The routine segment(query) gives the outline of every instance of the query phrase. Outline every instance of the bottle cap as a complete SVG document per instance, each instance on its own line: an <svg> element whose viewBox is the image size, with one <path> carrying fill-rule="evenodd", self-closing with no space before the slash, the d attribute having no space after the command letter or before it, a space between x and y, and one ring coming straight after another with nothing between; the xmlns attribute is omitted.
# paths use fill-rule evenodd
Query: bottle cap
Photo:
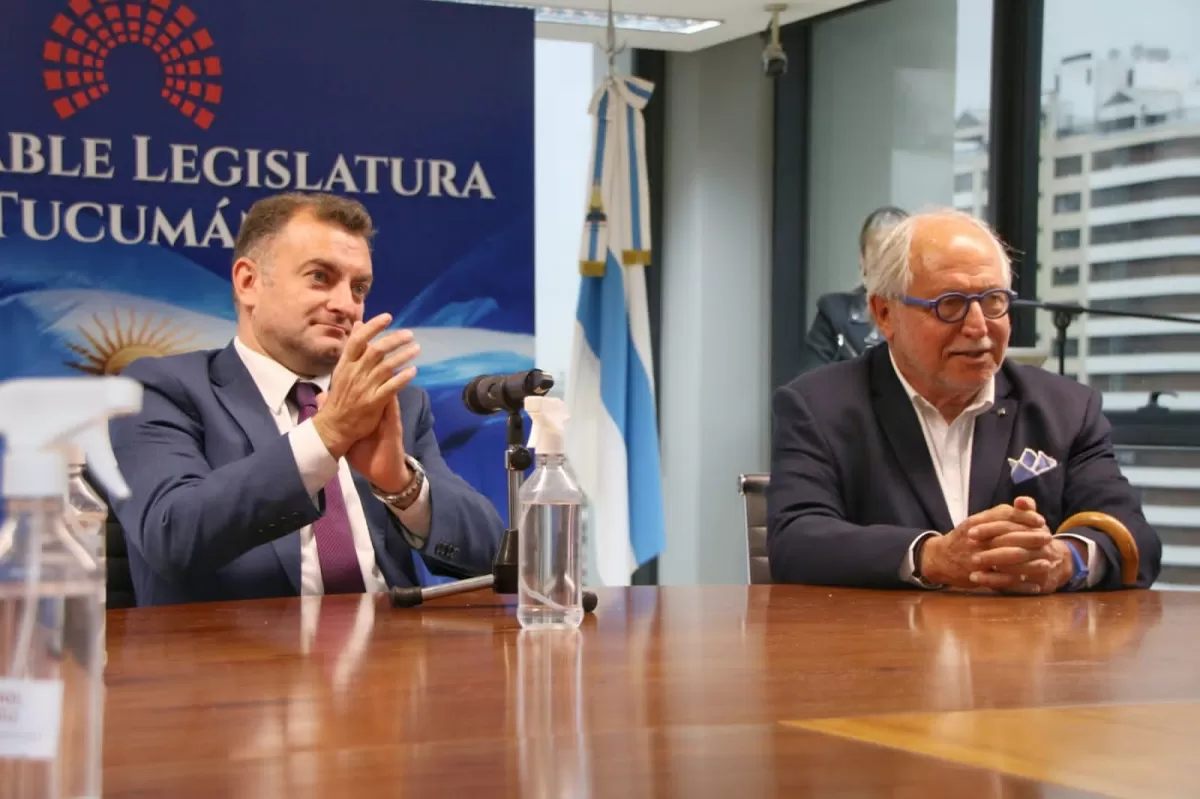
<svg viewBox="0 0 1200 799"><path fill-rule="evenodd" d="M569 417L569 411L561 398L542 396L532 396L525 399L524 406L531 419L531 429L528 446L540 455L549 454L563 454L565 449L565 424Z"/></svg>

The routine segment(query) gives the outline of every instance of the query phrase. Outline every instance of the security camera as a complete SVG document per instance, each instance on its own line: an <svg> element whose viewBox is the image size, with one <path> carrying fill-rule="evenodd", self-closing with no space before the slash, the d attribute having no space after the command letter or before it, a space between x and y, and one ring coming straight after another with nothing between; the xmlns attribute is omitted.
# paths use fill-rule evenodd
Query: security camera
<svg viewBox="0 0 1200 799"><path fill-rule="evenodd" d="M788 58L780 43L780 12L786 10L787 4L773 4L765 6L765 10L771 13L771 21L763 37L766 42L762 55L763 73L770 78L779 78L786 73L788 65Z"/></svg>

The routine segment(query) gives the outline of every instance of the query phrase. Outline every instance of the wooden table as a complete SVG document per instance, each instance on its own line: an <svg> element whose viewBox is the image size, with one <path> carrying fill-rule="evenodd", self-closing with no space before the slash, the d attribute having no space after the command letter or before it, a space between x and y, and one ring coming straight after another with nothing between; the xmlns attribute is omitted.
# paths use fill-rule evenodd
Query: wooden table
<svg viewBox="0 0 1200 799"><path fill-rule="evenodd" d="M105 792L110 797L473 797L828 796L945 797L1200 796L1194 748L1200 734L1200 593L1138 591L1023 598L765 586L601 589L599 608L577 633L521 633L511 605L488 592L444 599L419 609L393 610L379 597L326 597L110 612Z"/></svg>

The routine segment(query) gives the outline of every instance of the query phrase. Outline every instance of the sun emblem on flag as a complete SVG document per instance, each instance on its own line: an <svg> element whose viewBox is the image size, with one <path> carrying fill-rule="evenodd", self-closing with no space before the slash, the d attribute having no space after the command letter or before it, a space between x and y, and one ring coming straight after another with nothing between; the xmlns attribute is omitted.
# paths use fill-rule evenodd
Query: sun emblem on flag
<svg viewBox="0 0 1200 799"><path fill-rule="evenodd" d="M68 348L83 357L83 362L67 362L67 366L89 374L105 376L119 375L131 362L143 357L159 357L186 352L188 343L195 335L186 333L165 316L155 325L153 314L142 314L139 325L138 314L128 311L127 322L123 324L118 309L113 309L111 322L101 319L100 314L92 314L93 327L87 328L81 326L76 329L87 345L67 344Z"/></svg>

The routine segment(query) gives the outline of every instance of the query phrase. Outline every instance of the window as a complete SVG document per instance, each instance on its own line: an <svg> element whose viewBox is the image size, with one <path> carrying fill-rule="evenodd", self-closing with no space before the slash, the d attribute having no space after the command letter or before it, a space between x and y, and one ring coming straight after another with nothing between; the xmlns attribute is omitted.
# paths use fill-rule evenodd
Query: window
<svg viewBox="0 0 1200 799"><path fill-rule="evenodd" d="M1158 314L1171 314L1175 315L1193 313L1200 307L1200 294L1170 294L1172 295L1144 296L1128 298L1095 300L1091 302L1091 306L1098 309L1144 312Z"/></svg>
<svg viewBox="0 0 1200 799"><path fill-rule="evenodd" d="M1055 195L1054 200L1054 213L1069 213L1081 211L1081 193L1077 192Z"/></svg>
<svg viewBox="0 0 1200 799"><path fill-rule="evenodd" d="M1057 302L1078 302L1096 308L1200 317L1200 96L1194 88L1200 84L1200 3L1177 0L1139 0L1136 4L1089 0L1044 0L1040 155L1047 167L1040 171L1039 225L1045 230L1039 241L1050 267L1037 275L1040 294ZM1072 366L1082 380L1102 393L1104 410L1119 424L1119 414L1146 406L1151 391L1177 392L1160 402L1179 412L1200 410L1200 327L1179 323L1091 316L1071 327L1072 334L1088 336ZM1147 518L1159 529L1187 530L1188 547L1200 548L1200 481L1192 476L1200 465L1200 447L1190 452L1162 453L1176 459L1150 465L1140 459L1126 476L1141 493ZM1186 565L1195 557L1173 561L1169 553L1162 558L1167 582L1200 584L1200 567ZM1080 230L1056 230L1056 216L1071 206L1065 196L1088 191ZM1034 318L1043 341L1054 337L1053 314L1041 313ZM1057 266L1054 251L1068 249L1079 238L1088 248L1068 255L1070 265ZM1195 519L1178 524L1180 506L1191 510ZM1068 282L1076 266L1079 280Z"/></svg>
<svg viewBox="0 0 1200 799"><path fill-rule="evenodd" d="M1179 177L1131 184L1102 189L1093 190L1091 194L1091 204L1093 208L1099 208L1161 199L1195 197L1200 196L1200 177Z"/></svg>
<svg viewBox="0 0 1200 799"><path fill-rule="evenodd" d="M1054 267L1052 274L1052 284L1056 286L1076 285L1079 281L1079 266L1072 266Z"/></svg>
<svg viewBox="0 0 1200 799"><path fill-rule="evenodd" d="M1091 264L1090 277L1092 281L1118 280L1132 278L1142 278L1175 275L1200 275L1200 255L1183 255L1157 258L1148 258L1129 261L1100 262Z"/></svg>
<svg viewBox="0 0 1200 799"><path fill-rule="evenodd" d="M1152 141L1111 149L1099 150L1092 155L1092 171L1101 171L1121 167L1147 164L1180 159L1200 157L1200 136L1166 138L1158 141ZM1192 109L1180 109L1180 116ZM1164 121L1169 121L1169 117L1164 117Z"/></svg>
<svg viewBox="0 0 1200 799"><path fill-rule="evenodd" d="M851 291L860 281L859 231L865 216L878 207L892 205L912 212L934 206L956 207L980 217L988 204L986 176L990 119L993 0L892 0L855 7L813 23L811 31L809 133L809 206L806 279L807 317L812 320L817 300L826 293Z"/></svg>
<svg viewBox="0 0 1200 799"><path fill-rule="evenodd" d="M1088 342L1089 355L1113 355L1169 353L1191 353L1200 351L1200 333L1170 334L1105 337L1090 338Z"/></svg>
<svg viewBox="0 0 1200 799"><path fill-rule="evenodd" d="M1067 338L1065 341L1065 357L1075 357L1078 355L1079 343L1078 338ZM1058 341L1056 339L1052 345L1053 355L1056 359L1059 354L1059 350Z"/></svg>
<svg viewBox="0 0 1200 799"><path fill-rule="evenodd" d="M1168 237L1187 237L1200 236L1200 215L1187 217L1168 217L1119 223L1091 228L1090 241L1093 246L1106 244L1132 242Z"/></svg>
<svg viewBox="0 0 1200 799"><path fill-rule="evenodd" d="M1152 391L1176 390L1195 391L1200 390L1200 372L1179 372L1171 373L1143 372L1137 373L1102 375L1093 375L1089 382L1093 387L1102 392L1136 392L1142 394L1147 394Z"/></svg>
<svg viewBox="0 0 1200 799"><path fill-rule="evenodd" d="M1081 233L1077 228L1072 230L1063 230L1055 231L1053 235L1053 246L1055 250L1070 249L1076 249L1080 247L1081 243Z"/></svg>
<svg viewBox="0 0 1200 799"><path fill-rule="evenodd" d="M1081 174L1083 167L1082 156L1076 155L1055 159L1055 177L1068 177Z"/></svg>

